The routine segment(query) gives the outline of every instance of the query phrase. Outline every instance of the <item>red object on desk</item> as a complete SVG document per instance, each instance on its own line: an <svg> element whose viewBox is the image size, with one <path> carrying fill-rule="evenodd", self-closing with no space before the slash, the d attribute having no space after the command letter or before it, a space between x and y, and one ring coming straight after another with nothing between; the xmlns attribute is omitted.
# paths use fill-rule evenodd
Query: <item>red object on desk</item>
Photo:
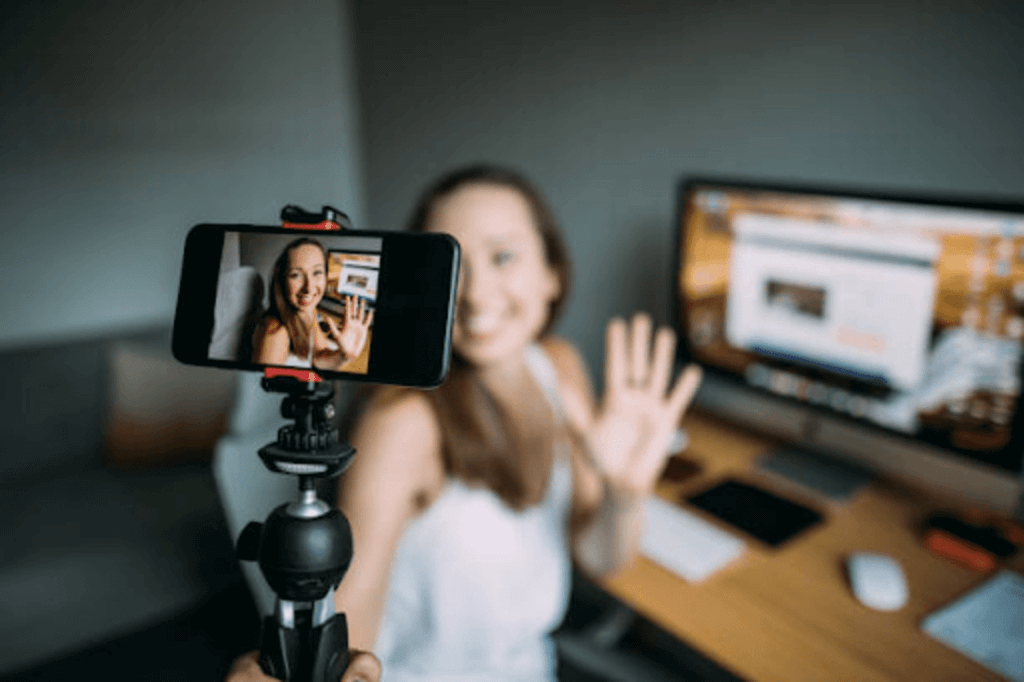
<svg viewBox="0 0 1024 682"><path fill-rule="evenodd" d="M930 550L965 568L980 572L987 572L995 569L997 565L997 559L995 555L946 531L931 528L924 536L924 544Z"/></svg>

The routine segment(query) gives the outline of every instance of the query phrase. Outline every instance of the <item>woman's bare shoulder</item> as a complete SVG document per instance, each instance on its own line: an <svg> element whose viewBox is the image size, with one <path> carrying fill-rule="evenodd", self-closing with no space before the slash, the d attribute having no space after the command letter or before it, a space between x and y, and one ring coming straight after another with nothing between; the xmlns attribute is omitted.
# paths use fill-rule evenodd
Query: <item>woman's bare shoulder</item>
<svg viewBox="0 0 1024 682"><path fill-rule="evenodd" d="M256 325L254 332L254 337L258 343L278 340L289 337L287 328L277 317L270 315L264 315Z"/></svg>
<svg viewBox="0 0 1024 682"><path fill-rule="evenodd" d="M415 492L424 487L436 487L439 477L443 480L443 464L441 458L441 429L435 412L426 395L416 390L391 386L378 389L370 398L366 407L354 425L352 443L359 452L356 461L367 466L361 467L364 475L387 478L394 486Z"/></svg>
<svg viewBox="0 0 1024 682"><path fill-rule="evenodd" d="M287 334L287 328L278 318L272 315L267 315L261 319L258 329L266 335L270 336L283 334Z"/></svg>
<svg viewBox="0 0 1024 682"><path fill-rule="evenodd" d="M260 321L253 335L253 358L255 362L260 363L278 364L286 361L291 341L287 328L275 317L267 315Z"/></svg>
<svg viewBox="0 0 1024 682"><path fill-rule="evenodd" d="M381 386L375 390L368 400L366 408L360 420L378 424L401 425L405 428L421 430L428 436L440 436L440 427L434 409L425 393L411 388L392 386Z"/></svg>

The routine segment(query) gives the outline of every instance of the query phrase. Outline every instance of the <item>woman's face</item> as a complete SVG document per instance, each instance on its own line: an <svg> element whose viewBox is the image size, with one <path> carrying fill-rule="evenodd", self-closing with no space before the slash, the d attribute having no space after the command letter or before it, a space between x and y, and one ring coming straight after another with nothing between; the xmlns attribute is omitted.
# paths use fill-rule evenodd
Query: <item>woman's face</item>
<svg viewBox="0 0 1024 682"><path fill-rule="evenodd" d="M324 295L326 284L326 269L323 251L313 244L303 244L289 251L288 264L285 274L286 298L295 309L302 313L315 313L315 308Z"/></svg>
<svg viewBox="0 0 1024 682"><path fill-rule="evenodd" d="M496 185L476 184L462 187L436 203L430 215L428 231L449 233L460 243L462 255L453 340L453 348L463 359L477 366L489 365L513 357L535 339L547 321L550 304L561 291L557 273L546 261L543 243L526 200L516 190Z"/></svg>

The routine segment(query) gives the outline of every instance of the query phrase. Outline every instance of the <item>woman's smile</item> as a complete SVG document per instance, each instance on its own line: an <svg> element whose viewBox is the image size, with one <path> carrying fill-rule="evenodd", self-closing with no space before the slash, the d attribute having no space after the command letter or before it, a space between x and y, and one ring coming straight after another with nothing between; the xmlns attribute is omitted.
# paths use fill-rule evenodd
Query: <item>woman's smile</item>
<svg viewBox="0 0 1024 682"><path fill-rule="evenodd" d="M475 337L486 336L497 331L501 323L501 316L493 313L485 314L472 314L463 316L461 322L468 335Z"/></svg>
<svg viewBox="0 0 1024 682"><path fill-rule="evenodd" d="M314 292L304 294L300 293L298 294L296 300L298 307L308 307L315 304L319 301L322 294L323 293L318 290Z"/></svg>

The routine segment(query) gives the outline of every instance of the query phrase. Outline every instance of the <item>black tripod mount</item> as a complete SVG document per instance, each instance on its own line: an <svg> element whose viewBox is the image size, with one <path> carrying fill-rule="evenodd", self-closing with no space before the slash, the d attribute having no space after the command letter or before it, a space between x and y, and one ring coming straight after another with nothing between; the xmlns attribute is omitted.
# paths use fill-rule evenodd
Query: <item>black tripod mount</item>
<svg viewBox="0 0 1024 682"><path fill-rule="evenodd" d="M265 466L273 472L298 476L299 499L276 507L263 523L250 522L238 537L237 554L240 560L256 561L276 597L274 614L263 619L260 638L260 664L266 674L288 682L338 682L348 663L348 634L345 616L335 612L334 594L352 559L353 545L350 523L342 513L317 497L316 481L341 475L355 456L355 449L339 440L338 430L329 424L334 415L332 386L321 383L304 382L289 376L262 379L264 391L287 393L282 402L281 415L295 422L279 429L278 440L260 449L258 453Z"/></svg>

